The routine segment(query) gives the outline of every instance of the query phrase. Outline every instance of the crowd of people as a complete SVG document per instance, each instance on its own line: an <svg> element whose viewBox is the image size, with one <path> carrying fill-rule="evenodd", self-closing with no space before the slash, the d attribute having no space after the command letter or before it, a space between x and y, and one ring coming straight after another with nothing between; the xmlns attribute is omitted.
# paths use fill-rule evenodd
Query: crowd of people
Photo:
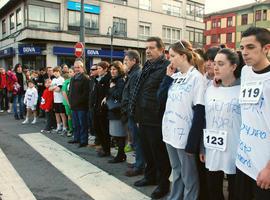
<svg viewBox="0 0 270 200"><path fill-rule="evenodd" d="M48 134L54 132L72 137L69 144L77 144L81 147L88 146L89 134L96 137L91 146L97 146L97 157L111 157L111 147L117 146L117 155L107 161L112 164L126 161L125 145L130 141L135 153L135 164L129 164L125 176L145 175L133 184L138 188L150 185L157 185L151 196L154 200L168 195L168 200L223 200L224 178L228 179L228 200L270 200L270 63L268 57L270 46L270 31L263 28L251 27L242 33L240 51L236 52L224 46L212 47L205 52L200 49L193 49L189 41L181 40L169 46L169 56L165 57L165 45L159 37L149 37L146 42L146 62L141 66L139 53L135 50L128 50L125 54L124 60L110 63L102 61L92 66L88 75L82 59L75 59L74 66L50 67L36 71L30 71L17 64L13 71L0 68L0 98L1 112L11 112L12 105L15 120L24 119L23 124L28 124L31 116L33 115L32 125L37 122L37 116L46 117L46 126L41 132ZM172 183L168 180L172 172Z"/></svg>

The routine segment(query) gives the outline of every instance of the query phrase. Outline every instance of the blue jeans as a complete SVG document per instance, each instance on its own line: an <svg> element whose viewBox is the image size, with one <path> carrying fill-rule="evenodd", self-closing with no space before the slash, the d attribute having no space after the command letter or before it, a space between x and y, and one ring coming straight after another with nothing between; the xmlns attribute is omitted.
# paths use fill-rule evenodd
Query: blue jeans
<svg viewBox="0 0 270 200"><path fill-rule="evenodd" d="M145 165L143 154L141 143L138 133L139 131L138 127L136 123L132 117L129 117L128 120L128 128L131 133L133 141L133 145L135 149L136 156L135 158L136 160L134 168L137 170L141 170L144 169Z"/></svg>
<svg viewBox="0 0 270 200"><path fill-rule="evenodd" d="M17 106L18 103L19 105L19 115L22 116L24 115L24 102L23 104L24 99L24 95L14 95L13 100L13 107L14 115L18 115Z"/></svg>
<svg viewBox="0 0 270 200"><path fill-rule="evenodd" d="M88 111L74 111L73 109L72 114L72 121L73 125L74 141L80 142L78 143L82 144L88 144Z"/></svg>

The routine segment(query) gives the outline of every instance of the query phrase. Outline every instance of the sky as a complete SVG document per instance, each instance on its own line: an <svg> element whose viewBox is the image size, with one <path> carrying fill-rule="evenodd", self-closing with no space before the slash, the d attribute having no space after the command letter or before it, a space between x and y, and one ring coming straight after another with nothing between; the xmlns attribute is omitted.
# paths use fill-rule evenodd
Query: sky
<svg viewBox="0 0 270 200"><path fill-rule="evenodd" d="M226 9L231 8L238 6L247 4L257 2L254 0L205 0L205 14L210 13Z"/></svg>

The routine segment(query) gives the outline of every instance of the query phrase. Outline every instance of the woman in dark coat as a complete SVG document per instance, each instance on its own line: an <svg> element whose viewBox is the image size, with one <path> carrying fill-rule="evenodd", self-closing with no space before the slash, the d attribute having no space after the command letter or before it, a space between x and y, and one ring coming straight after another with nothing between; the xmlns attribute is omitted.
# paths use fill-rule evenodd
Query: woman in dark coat
<svg viewBox="0 0 270 200"><path fill-rule="evenodd" d="M109 129L110 135L115 138L113 139L115 140L118 147L118 152L116 156L111 160L109 160L109 163L117 163L122 162L126 160L126 156L124 151L126 136L126 131L124 127L124 125L121 120L121 105L122 93L124 88L125 82L123 78L124 74L123 65L120 61L116 61L114 62L113 62L110 68L111 75L112 77L110 81L110 86L107 97L106 98L106 102L108 109Z"/></svg>
<svg viewBox="0 0 270 200"><path fill-rule="evenodd" d="M106 96L107 96L110 84L111 75L108 71L109 67L109 63L104 61L101 62L97 64L98 75L97 82L94 89L93 94L94 118L93 116L94 126L96 136L102 147L102 148L98 153L98 157L103 157L110 156L110 144L109 125L109 121L107 117L107 106L103 103L102 102Z"/></svg>

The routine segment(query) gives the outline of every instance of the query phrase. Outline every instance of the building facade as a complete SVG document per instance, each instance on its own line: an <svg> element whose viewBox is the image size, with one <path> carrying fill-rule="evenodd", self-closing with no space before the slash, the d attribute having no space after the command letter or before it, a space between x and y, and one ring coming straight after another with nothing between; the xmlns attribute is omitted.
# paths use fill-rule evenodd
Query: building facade
<svg viewBox="0 0 270 200"><path fill-rule="evenodd" d="M203 22L204 8L204 0L124 0L85 0L85 25L86 29L85 40L85 51L87 67L102 60L110 61L111 56L115 59L122 60L124 55L124 51L131 48L139 51L144 61L144 54L145 40L150 36L160 36L167 45L181 39L189 40L196 47L203 47L203 34L204 26ZM18 62L31 68L38 68L46 66L55 66L65 63L72 65L74 61L74 44L79 41L80 19L80 14L81 6L79 0L9 0L0 10L0 66L13 66ZM113 51L111 54L111 43L113 47Z"/></svg>
<svg viewBox="0 0 270 200"><path fill-rule="evenodd" d="M270 0L264 1L259 1L249 4L229 9L214 13L207 14L204 19L206 30L204 31L204 35L206 39L205 50L212 46L217 46L221 44L226 44L226 46L230 48L239 49L241 38L241 33L249 27L252 26L264 27L270 30Z"/></svg>

